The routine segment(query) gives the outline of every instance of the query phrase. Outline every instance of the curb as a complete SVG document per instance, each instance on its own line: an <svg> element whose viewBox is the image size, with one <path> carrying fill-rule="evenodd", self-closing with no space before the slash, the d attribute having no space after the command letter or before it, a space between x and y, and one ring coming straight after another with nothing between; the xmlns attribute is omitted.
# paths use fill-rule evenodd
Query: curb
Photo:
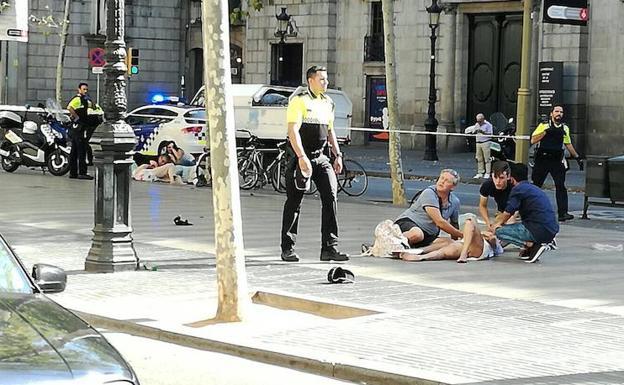
<svg viewBox="0 0 624 385"><path fill-rule="evenodd" d="M410 180L420 180L435 181L437 178L437 176L425 175L420 175L409 173L404 173L404 178ZM365 169L366 173L369 177L391 178L391 177L389 172L381 171L376 171L372 170L370 171ZM471 178L467 179L462 179L460 184L470 184L479 185L483 183L484 179L476 179ZM568 193L569 192L585 193L585 188L581 186L567 186ZM555 185L545 183L543 186L544 189L553 190L555 189Z"/></svg>
<svg viewBox="0 0 624 385"><path fill-rule="evenodd" d="M91 325L100 328L196 349L230 355L263 363L284 367L339 380L376 385L384 385L390 383L394 385L448 385L444 383L430 380L351 365L308 358L215 340L182 334L144 325L140 325L135 323L83 312L71 310L78 316L86 321Z"/></svg>

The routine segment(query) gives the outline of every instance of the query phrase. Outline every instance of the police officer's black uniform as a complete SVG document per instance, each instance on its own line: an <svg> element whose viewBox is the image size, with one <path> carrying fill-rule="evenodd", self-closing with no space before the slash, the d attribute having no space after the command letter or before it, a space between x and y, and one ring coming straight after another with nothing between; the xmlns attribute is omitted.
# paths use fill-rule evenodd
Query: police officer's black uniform
<svg viewBox="0 0 624 385"><path fill-rule="evenodd" d="M564 143L569 143L569 128L563 123L558 126L550 119L548 123L540 123L532 135L534 136L541 133L545 133L545 136L539 141L535 150L534 157L535 164L532 173L532 178L533 184L541 188L548 174L550 173L555 184L556 192L556 199L559 219L564 220L568 215L568 201L567 190L565 186L565 180L566 168L563 162L564 154Z"/></svg>
<svg viewBox="0 0 624 385"><path fill-rule="evenodd" d="M72 145L69 160L70 165L69 174L70 178L92 179L87 175L87 161L86 154L88 143L86 139L85 132L86 128L85 124L88 118L88 96L78 94L71 100L69 105L73 107L78 116L78 120L73 126L69 133ZM72 102L78 97L80 100L80 107L77 108L71 105L76 105Z"/></svg>
<svg viewBox="0 0 624 385"><path fill-rule="evenodd" d="M338 227L336 215L337 207L337 179L328 155L328 131L333 129L334 102L326 95L322 94L316 95L306 88L289 102L289 123L293 123L292 116L302 117L299 133L305 154L310 161L312 169L311 179L317 186L321 199L322 206L321 229L322 238L321 253L321 260L348 260L347 254L339 253L336 249L338 242ZM297 261L298 257L293 252L298 232L298 223L301 206L305 191L296 187L295 172L298 166L298 159L291 147L291 155L286 172L286 189L287 199L284 206L281 234L282 259L288 261Z"/></svg>

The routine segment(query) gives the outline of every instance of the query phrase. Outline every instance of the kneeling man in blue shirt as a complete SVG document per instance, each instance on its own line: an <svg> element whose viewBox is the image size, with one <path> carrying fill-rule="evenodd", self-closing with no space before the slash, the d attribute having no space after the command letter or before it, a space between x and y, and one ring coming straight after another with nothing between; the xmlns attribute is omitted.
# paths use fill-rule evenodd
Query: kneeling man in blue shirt
<svg viewBox="0 0 624 385"><path fill-rule="evenodd" d="M559 225L556 219L554 209L547 196L540 188L528 182L528 170L527 165L510 163L511 171L511 182L513 186L504 213L498 218L493 226L498 239L509 242L521 247L520 257L530 262L536 262L547 248L547 244L551 243L559 230ZM503 225L517 210L520 214L522 222L508 225Z"/></svg>

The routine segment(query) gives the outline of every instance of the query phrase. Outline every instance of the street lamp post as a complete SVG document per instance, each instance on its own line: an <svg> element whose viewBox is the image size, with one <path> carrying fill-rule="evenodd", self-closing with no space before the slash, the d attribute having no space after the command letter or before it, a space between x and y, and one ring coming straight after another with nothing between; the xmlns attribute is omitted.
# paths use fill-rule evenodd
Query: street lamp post
<svg viewBox="0 0 624 385"><path fill-rule="evenodd" d="M275 15L277 20L277 26L275 31L274 36L281 38L278 44L277 73L276 79L280 85L281 83L281 73L283 66L283 46L285 43L286 37L296 37L298 33L297 27L295 22L292 16L288 15L286 6L281 8L281 13Z"/></svg>
<svg viewBox="0 0 624 385"><path fill-rule="evenodd" d="M430 57L430 78L428 104L428 116L424 124L427 132L436 132L438 126L438 122L435 116L435 105L437 97L435 86L435 54L436 30L439 26L439 22L440 14L443 10L436 0L432 0L431 6L426 8L429 15L429 26L431 30L431 34L430 38L431 42ZM434 161L438 161L436 146L436 136L432 134L427 134L426 137L424 160Z"/></svg>
<svg viewBox="0 0 624 385"><path fill-rule="evenodd" d="M94 164L96 168L95 187L95 208L92 244L85 262L85 271L112 272L124 270L135 270L138 266L138 258L133 245L130 215L130 167L132 163L131 153L136 141L133 130L124 120L127 109L126 89L126 54L124 38L124 18L125 0L108 0L106 39L105 91L103 104L106 121L98 126L91 140L94 150Z"/></svg>

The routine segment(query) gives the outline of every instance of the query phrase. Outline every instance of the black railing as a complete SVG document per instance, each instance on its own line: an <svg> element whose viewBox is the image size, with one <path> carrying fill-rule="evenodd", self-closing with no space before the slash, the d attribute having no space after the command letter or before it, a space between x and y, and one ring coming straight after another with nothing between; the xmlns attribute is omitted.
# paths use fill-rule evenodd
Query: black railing
<svg viewBox="0 0 624 385"><path fill-rule="evenodd" d="M376 61L381 62L385 61L384 44L384 40L383 35L371 35L369 36L365 36L364 45L364 61L367 62Z"/></svg>

